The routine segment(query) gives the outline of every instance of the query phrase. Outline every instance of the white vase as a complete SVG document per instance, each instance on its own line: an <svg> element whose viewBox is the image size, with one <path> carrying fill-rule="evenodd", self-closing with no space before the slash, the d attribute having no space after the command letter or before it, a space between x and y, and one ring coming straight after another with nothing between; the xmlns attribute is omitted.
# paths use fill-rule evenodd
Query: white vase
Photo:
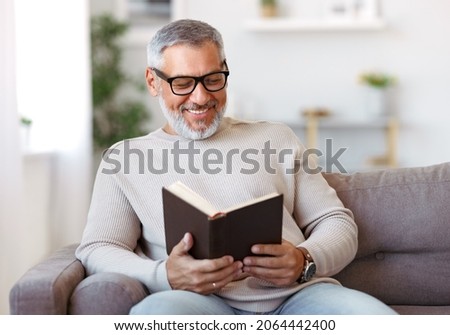
<svg viewBox="0 0 450 335"><path fill-rule="evenodd" d="M374 118L379 118L387 116L388 113L387 108L387 93L385 89L381 88L372 87L368 86L365 93L366 95L365 99L366 101L366 109L369 117Z"/></svg>
<svg viewBox="0 0 450 335"><path fill-rule="evenodd" d="M29 126L21 125L20 129L21 143L22 149L26 151L27 150L29 149L30 145L30 137L31 127Z"/></svg>

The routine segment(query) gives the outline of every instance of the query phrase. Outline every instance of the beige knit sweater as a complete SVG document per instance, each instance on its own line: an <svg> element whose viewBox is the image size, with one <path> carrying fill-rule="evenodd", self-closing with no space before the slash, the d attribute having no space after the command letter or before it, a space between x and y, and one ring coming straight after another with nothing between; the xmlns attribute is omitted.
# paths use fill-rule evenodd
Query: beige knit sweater
<svg viewBox="0 0 450 335"><path fill-rule="evenodd" d="M305 149L291 130L284 125L268 122L250 122L224 118L216 134L206 140L192 141L157 130L146 136L119 143L112 147L100 164L95 184L87 223L81 243L76 253L90 275L97 272L120 272L140 280L152 293L171 289L167 279L164 228L161 194L161 188L179 180L210 201L216 208L226 208L239 202L275 191L284 194L283 237L295 245L302 245L309 250L318 267L316 278L304 285L309 285L317 281L335 281L327 277L339 271L353 259L357 248L357 229L350 211L345 209L333 190L319 173L310 173L304 157ZM265 312L273 310L289 296L304 286L297 284L287 287L276 287L255 278L250 277L230 284L217 293L233 307L254 312Z"/></svg>

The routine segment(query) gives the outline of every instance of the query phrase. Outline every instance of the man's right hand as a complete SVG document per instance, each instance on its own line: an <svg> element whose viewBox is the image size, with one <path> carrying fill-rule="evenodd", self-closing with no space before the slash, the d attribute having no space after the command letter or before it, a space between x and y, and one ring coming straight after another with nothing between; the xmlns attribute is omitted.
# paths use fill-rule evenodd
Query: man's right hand
<svg viewBox="0 0 450 335"><path fill-rule="evenodd" d="M215 259L210 259L198 260L189 255L188 251L193 247L193 238L190 233L186 233L183 238L172 250L166 263L168 280L173 289L190 291L205 295L214 293L241 275L243 265L241 261L236 261L230 256L225 256Z"/></svg>

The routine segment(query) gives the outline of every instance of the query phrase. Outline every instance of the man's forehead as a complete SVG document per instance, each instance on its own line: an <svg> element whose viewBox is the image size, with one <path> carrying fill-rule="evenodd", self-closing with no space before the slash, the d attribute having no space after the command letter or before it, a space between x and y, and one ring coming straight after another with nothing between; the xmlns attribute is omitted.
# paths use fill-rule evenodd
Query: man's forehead
<svg viewBox="0 0 450 335"><path fill-rule="evenodd" d="M162 53L163 57L169 54L171 54L175 52L213 52L217 53L218 56L219 54L219 50L218 46L214 43L210 41L206 41L200 44L195 44L184 42L177 43L163 48Z"/></svg>
<svg viewBox="0 0 450 335"><path fill-rule="evenodd" d="M216 70L221 70L223 65L223 60L221 59L219 51L216 45L212 43L206 43L201 46L194 46L187 44L179 44L172 46L166 48L163 53L163 70L170 71L170 76L179 75L183 75L187 71L198 71L197 75L200 75L204 71L208 72Z"/></svg>

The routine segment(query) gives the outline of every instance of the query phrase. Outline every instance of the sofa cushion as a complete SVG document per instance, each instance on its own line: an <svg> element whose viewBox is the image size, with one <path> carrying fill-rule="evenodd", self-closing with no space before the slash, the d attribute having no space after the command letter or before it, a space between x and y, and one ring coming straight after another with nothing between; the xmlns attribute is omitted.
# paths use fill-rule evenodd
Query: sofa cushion
<svg viewBox="0 0 450 335"><path fill-rule="evenodd" d="M358 173L347 175L330 173L324 175L328 182L337 192L344 205L353 211L359 232L359 246L355 260L335 277L345 286L364 291L392 305L450 305L450 230L450 162L427 167L393 169Z"/></svg>
<svg viewBox="0 0 450 335"><path fill-rule="evenodd" d="M77 286L71 297L69 305L69 314L96 315L104 314L113 315L123 315L128 314L131 307L148 295L146 288L137 280L122 274L116 273L98 273L87 277Z"/></svg>

